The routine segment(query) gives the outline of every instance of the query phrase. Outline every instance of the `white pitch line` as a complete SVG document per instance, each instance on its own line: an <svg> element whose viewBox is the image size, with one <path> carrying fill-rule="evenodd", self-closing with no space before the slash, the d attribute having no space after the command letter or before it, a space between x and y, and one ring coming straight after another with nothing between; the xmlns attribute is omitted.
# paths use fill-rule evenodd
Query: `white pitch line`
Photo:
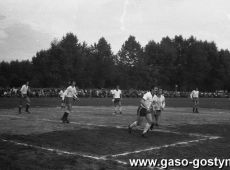
<svg viewBox="0 0 230 170"><path fill-rule="evenodd" d="M24 117L19 116L9 115L0 115L0 116L5 117L6 117L19 118L19 119Z"/></svg>
<svg viewBox="0 0 230 170"><path fill-rule="evenodd" d="M116 159L109 159L106 157L114 157L125 156L131 154L149 151L154 150L158 150L162 148L174 147L180 145L187 145L191 143L197 143L201 141L208 140L213 140L221 138L222 137L216 136L209 136L193 133L187 133L189 134L184 134L186 135L198 137L203 137L202 139L192 140L191 141L179 142L172 144L155 147L153 147L141 150L137 150L132 152L127 152L119 154L112 155L108 155L100 156L100 157L82 154L81 153L64 151L56 149L48 148L32 145L26 144L8 140L1 139L2 141L6 141L19 145L36 148L49 151L55 152L59 154L64 154L75 155L88 158L99 160L103 160L105 161L107 160L114 161L120 164L126 165L129 163ZM80 125L92 126L101 127L111 127L121 129L127 129L127 127L117 125L117 126L100 125L96 124L87 123L71 122L69 123ZM162 132L167 133L172 133L181 135L184 133L167 130L159 129L154 129L154 131ZM0 115L1 116L6 117L10 117L22 119L26 119L26 117L23 117L11 115ZM45 121L58 123L61 121L46 119L38 119L36 120ZM160 168L154 167L158 169Z"/></svg>
<svg viewBox="0 0 230 170"><path fill-rule="evenodd" d="M29 144L25 143L17 142L12 140L0 139L1 140L4 142L13 143L11 144L22 146L29 147L42 150L53 152L56 152L58 154L64 154L69 155L78 156L86 158L94 159L97 160L112 161L116 162L120 164L127 165L127 163L126 162L115 159L109 159L103 156L88 155L81 153L76 152L72 152L56 149L43 147Z"/></svg>
<svg viewBox="0 0 230 170"><path fill-rule="evenodd" d="M145 149L139 150L128 152L126 152L118 154L111 155L107 155L108 158L109 156L112 157L127 156L127 155L139 153L144 152L155 150L159 150L163 148L174 147L178 146L179 145L188 145L192 143L198 143L202 141L209 140L215 140L220 138L222 137L216 136L210 136L212 137L198 139L189 141L178 142L176 143L170 144L154 147L149 148Z"/></svg>

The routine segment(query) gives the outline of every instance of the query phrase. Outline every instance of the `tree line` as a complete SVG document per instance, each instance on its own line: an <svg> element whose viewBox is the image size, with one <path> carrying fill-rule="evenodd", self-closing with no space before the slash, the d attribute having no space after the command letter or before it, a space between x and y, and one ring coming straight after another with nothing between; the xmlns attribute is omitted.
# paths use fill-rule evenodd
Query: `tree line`
<svg viewBox="0 0 230 170"><path fill-rule="evenodd" d="M97 43L89 45L85 42L80 42L74 33L68 33L60 40L53 40L49 48L50 49L38 51L31 61L16 61L6 62L2 61L0 64L0 87L18 87L28 80L31 82L31 86L36 87L61 87L66 86L68 81L75 80L80 88L111 88L118 84L124 89L132 88L137 89L148 89L153 85L158 85L167 90L174 90L176 86L180 90L186 91L197 87L201 90L208 91L221 90L230 90L230 54L229 50L218 49L214 42L210 42L198 40L192 36L186 39L181 36L176 36L173 38L165 37L159 42L149 41L143 48L134 36L130 36L123 44L120 50L115 54L112 52L110 44L103 37L99 39Z"/></svg>

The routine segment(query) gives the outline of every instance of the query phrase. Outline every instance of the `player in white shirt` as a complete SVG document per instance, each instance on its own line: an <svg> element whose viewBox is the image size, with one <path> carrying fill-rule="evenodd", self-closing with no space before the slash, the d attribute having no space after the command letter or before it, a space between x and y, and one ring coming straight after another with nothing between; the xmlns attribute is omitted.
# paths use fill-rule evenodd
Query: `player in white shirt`
<svg viewBox="0 0 230 170"><path fill-rule="evenodd" d="M24 100L26 103L26 112L29 113L30 113L29 109L30 105L30 99L28 95L29 91L29 83L27 80L26 84L23 85L20 90L20 97L19 108L19 112L17 113L21 114L21 111Z"/></svg>
<svg viewBox="0 0 230 170"><path fill-rule="evenodd" d="M133 127L140 126L143 121L144 117L147 121L147 122L142 133L142 137L145 137L145 135L149 130L149 129L153 127L153 123L151 111L152 107L153 97L155 92L155 88L145 93L140 101L140 106L138 107L137 114L137 119L133 123L128 126L129 133L131 133Z"/></svg>
<svg viewBox="0 0 230 170"><path fill-rule="evenodd" d="M195 90L194 90L190 93L190 97L193 101L193 113L199 113L198 109L199 103L199 92L197 87Z"/></svg>
<svg viewBox="0 0 230 170"><path fill-rule="evenodd" d="M77 96L76 86L75 88L76 83L74 80L71 85L65 90L62 100L65 100L66 106L66 110L63 115L61 119L63 123L69 123L68 116L71 112L72 110L72 106L73 100L77 100L75 99L79 100Z"/></svg>
<svg viewBox="0 0 230 170"><path fill-rule="evenodd" d="M116 88L117 89L111 90L111 94L113 95L113 99L112 99L114 106L114 112L113 114L119 113L122 114L122 108L121 104L122 96L122 92L119 88L119 85L117 85Z"/></svg>
<svg viewBox="0 0 230 170"><path fill-rule="evenodd" d="M61 108L62 110L65 106L64 95L64 88L60 90L59 95L61 99Z"/></svg>
<svg viewBox="0 0 230 170"><path fill-rule="evenodd" d="M165 107L165 96L164 98L162 89L159 89L157 93L158 94L154 96L153 99L153 107L152 105L153 111L153 116L155 119L155 125L158 126L159 126L159 118L161 114L162 110L163 111Z"/></svg>

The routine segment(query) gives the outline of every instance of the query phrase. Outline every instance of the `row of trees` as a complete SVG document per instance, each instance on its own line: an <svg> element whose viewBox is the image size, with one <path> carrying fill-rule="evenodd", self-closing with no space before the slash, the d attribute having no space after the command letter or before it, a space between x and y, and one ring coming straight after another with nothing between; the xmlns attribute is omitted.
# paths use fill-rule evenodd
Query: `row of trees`
<svg viewBox="0 0 230 170"><path fill-rule="evenodd" d="M60 41L54 40L49 49L37 52L36 56L32 58L32 61L13 61L9 63L5 62L0 62L0 86L19 86L27 80L31 80L31 86L36 87L57 87L66 86L66 82L70 80L75 80L80 88L110 88L118 84L124 89L126 88L147 89L155 84L160 85L163 89L173 90L177 84L180 90L190 90L197 86L202 90L213 91L219 89L230 90L230 52L227 50L218 50L214 42L200 41L191 36L188 40L180 36L175 36L172 40L168 37L162 38L161 42L150 41L145 47L141 46L134 36L131 36L126 40L117 54L113 54L110 44L102 36L96 44L89 45L84 42L79 42L78 38L72 33L67 33Z"/></svg>

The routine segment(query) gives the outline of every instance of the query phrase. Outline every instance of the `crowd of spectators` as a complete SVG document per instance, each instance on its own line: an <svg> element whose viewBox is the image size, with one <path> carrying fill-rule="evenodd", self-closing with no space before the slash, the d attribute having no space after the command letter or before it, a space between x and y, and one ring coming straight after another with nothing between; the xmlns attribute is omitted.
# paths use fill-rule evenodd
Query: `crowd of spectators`
<svg viewBox="0 0 230 170"><path fill-rule="evenodd" d="M112 97L112 95L110 91L112 89L78 89L78 96L81 97L92 97L101 98ZM31 88L30 97L58 97L61 89L59 88ZM230 97L230 93L226 91L220 90L221 91L211 92L200 92L200 97L214 98L228 98ZM19 96L19 88L13 88L15 87L11 88L0 88L0 97L6 97ZM137 98L142 96L145 92L144 90L140 90L130 89L128 90L122 90L123 95L121 96L129 98L127 97ZM163 92L165 97L182 97L186 98L190 96L190 92L180 91L170 91L164 90Z"/></svg>

